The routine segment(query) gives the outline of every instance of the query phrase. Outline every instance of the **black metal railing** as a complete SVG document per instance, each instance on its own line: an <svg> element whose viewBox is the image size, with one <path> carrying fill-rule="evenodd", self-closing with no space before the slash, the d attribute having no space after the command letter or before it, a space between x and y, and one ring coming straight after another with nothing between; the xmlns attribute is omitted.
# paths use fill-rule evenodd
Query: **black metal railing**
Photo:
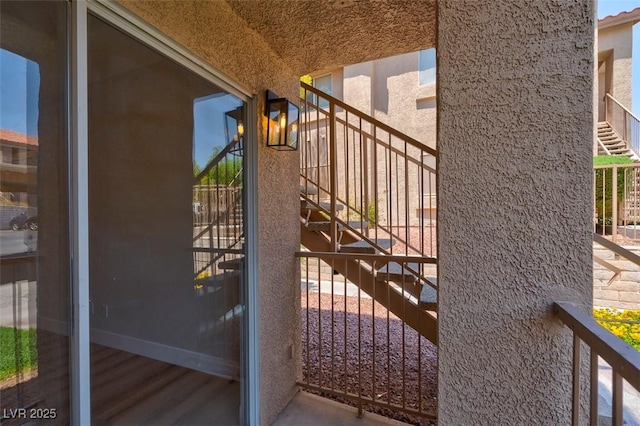
<svg viewBox="0 0 640 426"><path fill-rule="evenodd" d="M600 325L589 315L585 313L571 303L557 302L554 305L554 313L563 323L573 331L573 386L572 425L577 426L583 423L581 418L588 417L591 425L599 425L598 400L598 385L599 357L612 367L612 426L620 426L624 423L623 414L623 381L627 382L638 391L640 391L640 353ZM590 399L588 416L581 416L581 370L583 366L581 359L581 346L584 342L590 349L589 371Z"/></svg>

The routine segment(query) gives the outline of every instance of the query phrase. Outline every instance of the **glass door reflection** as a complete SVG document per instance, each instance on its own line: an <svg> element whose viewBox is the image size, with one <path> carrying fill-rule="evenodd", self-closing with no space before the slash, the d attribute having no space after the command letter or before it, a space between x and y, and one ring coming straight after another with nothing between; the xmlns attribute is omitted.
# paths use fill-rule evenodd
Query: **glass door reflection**
<svg viewBox="0 0 640 426"><path fill-rule="evenodd" d="M244 378L241 359L244 303L243 243L244 235L242 150L236 150L242 137L228 132L227 119L230 110L243 114L244 102L92 15L88 27L89 105L89 174L92 424L240 424L241 382Z"/></svg>

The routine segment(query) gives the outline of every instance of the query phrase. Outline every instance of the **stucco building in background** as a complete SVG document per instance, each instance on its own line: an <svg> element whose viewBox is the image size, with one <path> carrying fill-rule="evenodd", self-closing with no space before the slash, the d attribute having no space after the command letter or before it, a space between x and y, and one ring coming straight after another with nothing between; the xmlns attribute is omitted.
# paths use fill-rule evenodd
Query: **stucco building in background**
<svg viewBox="0 0 640 426"><path fill-rule="evenodd" d="M371 104L359 96L349 101L357 107L387 114L393 127L402 123L400 97L424 115L438 113L437 138L425 140L438 149L438 421L442 424L568 424L571 418L571 333L551 315L553 301L570 301L589 313L592 299L591 144L596 115L593 103L596 19L594 2L500 1L341 1L293 2L233 1L0 2L1 48L39 64L38 183L38 258L3 252L1 279L18 274L31 308L26 326L37 329L38 368L16 386L34 384L44 407L55 408L60 423L152 422L175 403L180 408L177 423L271 424L296 393L300 366L300 251L299 153L266 148L265 90L296 101L301 74L344 68L342 93L357 89L383 95ZM200 130L231 152L232 141L223 131L226 112L243 110L244 138L240 154L243 160L242 237L229 247L213 244L232 237L201 233L193 224L194 148ZM420 88L414 71L411 93L370 83L370 65L351 65L423 50L438 47L437 92L432 84ZM200 253L234 255L214 262L218 277L194 277L194 258ZM212 127L202 124L194 105L207 100ZM412 72L406 65L383 62L389 77ZM135 407L126 406L126 398L140 398ZM214 174L207 177L210 187L218 183Z"/></svg>
<svg viewBox="0 0 640 426"><path fill-rule="evenodd" d="M429 49L336 68L317 71L311 74L314 86L386 123L431 147L436 147L436 76L435 49ZM606 93L610 93L623 105L631 109L633 27L640 19L640 8L612 16L608 16L597 21L597 32L598 70L597 74L598 90L598 121L603 121L605 117L604 97Z"/></svg>

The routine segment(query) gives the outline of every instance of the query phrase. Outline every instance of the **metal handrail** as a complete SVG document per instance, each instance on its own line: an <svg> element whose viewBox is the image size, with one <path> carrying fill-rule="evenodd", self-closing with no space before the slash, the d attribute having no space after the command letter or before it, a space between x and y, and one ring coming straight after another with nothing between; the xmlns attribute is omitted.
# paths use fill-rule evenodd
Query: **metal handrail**
<svg viewBox="0 0 640 426"><path fill-rule="evenodd" d="M611 366L613 373L613 395L612 422L614 426L623 425L623 380L627 381L631 386L640 391L640 353L600 325L591 317L569 302L556 302L553 306L553 312L564 324L572 330L574 335L573 356L573 403L572 424L576 426L580 425L580 371L583 365L580 359L581 341L591 348L590 372L591 388L590 401L590 416L591 424L597 424L598 420L598 357L600 357Z"/></svg>
<svg viewBox="0 0 640 426"><path fill-rule="evenodd" d="M633 113L610 94L608 92L605 96L605 117L606 121L611 127L622 139L626 145L637 158L637 153L640 152L640 120Z"/></svg>
<svg viewBox="0 0 640 426"><path fill-rule="evenodd" d="M202 180L212 168L218 165L226 156L228 154L232 151L235 146L239 143L239 138L238 140L234 140L227 145L225 147L221 152L217 154L215 158L210 161L207 165L194 179L195 184L197 184L202 181Z"/></svg>
<svg viewBox="0 0 640 426"><path fill-rule="evenodd" d="M606 155L612 155L611 153L606 147L603 142L599 139L597 141L600 147L604 151Z"/></svg>
<svg viewBox="0 0 640 426"><path fill-rule="evenodd" d="M205 206L205 211L194 217L194 224L204 225L204 229L200 230L192 239L192 250L194 257L194 277L198 277L200 273L204 272L211 268L215 268L217 263L225 260L227 255L238 256L242 254L242 250L233 250L233 248L240 245L244 240L244 233L236 226L242 224L242 218L237 221L232 220L234 214L238 209L242 199L239 195L243 187L236 185L244 172L241 164L237 171L234 164L233 176L227 175L228 169L224 170L225 182L227 177L231 178L228 183L207 184L211 171L230 155L240 142L239 139L231 142L222 149L194 179L194 200L200 201ZM217 174L213 179L217 182L221 176ZM225 236L221 237L224 228L227 232ZM198 247L204 243L205 247ZM231 228L232 234L228 235Z"/></svg>
<svg viewBox="0 0 640 426"><path fill-rule="evenodd" d="M608 92L605 96L608 98L609 98L614 102L628 114L632 117L637 121L640 121L640 119L627 108L623 105L616 99L610 94Z"/></svg>
<svg viewBox="0 0 640 426"><path fill-rule="evenodd" d="M594 242L598 243L608 249L632 262L640 267L640 256L634 253L615 243L608 240L602 236L594 232L593 237Z"/></svg>
<svg viewBox="0 0 640 426"><path fill-rule="evenodd" d="M318 188L331 199L328 218L331 222L331 244L337 249L336 224L342 222L335 216L334 205L339 203L347 207L347 217L351 212L368 220L370 206L374 207L377 220L381 217L378 213L386 209L387 216L384 222L375 220L375 237L371 239L369 228L362 231L351 229L362 239L371 243L383 234L388 236L411 252L422 253L424 249L426 231L416 238L410 235L410 222L419 222L423 230L424 214L430 215L429 222L435 225L433 198L437 176L436 170L424 161L424 155L435 155L436 151L427 146L332 97L308 85L302 84L304 112L302 123L302 180ZM349 166L341 183L346 189L336 194L336 165L337 151L345 155L345 165L358 164L351 172L353 179L359 180L355 186L349 187ZM318 143L311 147L311 133L316 132L316 140L321 127L327 130L328 146L319 149ZM329 102L328 107L321 107L307 97L307 90L316 97ZM321 170L326 170L329 175L329 183L323 185L320 179ZM419 160L409 153L409 148L421 153ZM342 137L336 138L336 126L341 126ZM337 106L344 110L343 117L338 117L336 113ZM320 154L327 156L328 149L328 162L320 163ZM306 164L315 153L317 164ZM360 198L360 205L354 205L350 197ZM381 160L385 169L376 171L377 164ZM431 195L429 201L424 201L425 194ZM412 208L422 217L415 218ZM388 176L386 182L381 173ZM318 175L313 177L308 170ZM408 168L414 171L409 175ZM432 251L435 247L429 242ZM410 196L414 201L409 204ZM350 153L350 144L354 145ZM383 197L387 201L379 202ZM384 252L384 248L376 247ZM379 136L386 132L385 137ZM411 186L413 193L408 190Z"/></svg>
<svg viewBox="0 0 640 426"><path fill-rule="evenodd" d="M630 163L626 164L617 164L599 165L595 165L593 166L594 170L605 169L613 169L614 167L619 168L640 168L640 163Z"/></svg>
<svg viewBox="0 0 640 426"><path fill-rule="evenodd" d="M433 257L415 256L392 255L378 254L357 254L347 253L325 252L315 252L311 253L304 251L299 251L295 253L295 258L304 258L311 257L325 259L359 260L376 261L393 261L401 263L408 262L414 263L435 264L437 263L437 259Z"/></svg>
<svg viewBox="0 0 640 426"><path fill-rule="evenodd" d="M406 140L410 144L415 147L426 151L432 155L436 155L436 150L424 144L388 125L358 110L338 99L308 84L301 81L300 83L301 87L307 91L318 95L343 109L356 116L369 122L375 126L393 135L400 139Z"/></svg>

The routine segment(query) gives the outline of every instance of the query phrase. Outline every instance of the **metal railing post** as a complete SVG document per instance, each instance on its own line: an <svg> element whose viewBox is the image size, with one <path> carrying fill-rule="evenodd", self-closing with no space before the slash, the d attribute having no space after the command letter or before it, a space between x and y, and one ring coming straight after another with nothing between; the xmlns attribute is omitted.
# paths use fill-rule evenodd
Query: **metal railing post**
<svg viewBox="0 0 640 426"><path fill-rule="evenodd" d="M578 335L574 333L573 336L573 372L572 395L572 426L579 426L580 422L580 378L581 358L580 354L581 350L580 345L581 345L581 341Z"/></svg>
<svg viewBox="0 0 640 426"><path fill-rule="evenodd" d="M629 143L629 132L630 134L628 127L629 124L628 115L624 110L623 113L623 119L624 117L623 123L624 131L623 129L624 135L623 139L628 143Z"/></svg>
<svg viewBox="0 0 640 426"><path fill-rule="evenodd" d="M370 203L369 192L369 170L368 147L368 138L364 136L363 141L362 149L363 171L363 181L362 185L364 194L363 193L364 203L363 207L366 224L367 225L363 225L364 231L365 236L369 237L369 207Z"/></svg>
<svg viewBox="0 0 640 426"><path fill-rule="evenodd" d="M617 171L618 169L617 165L613 165L612 174L612 241L616 243L617 237L617 231L618 209L618 200L617 177ZM604 223L603 225L606 230L606 226Z"/></svg>
<svg viewBox="0 0 640 426"><path fill-rule="evenodd" d="M330 101L329 122L329 141L330 185L330 233L331 247L332 251L337 252L338 250L337 233L337 224L336 220L337 208L337 163L336 140L336 104Z"/></svg>

